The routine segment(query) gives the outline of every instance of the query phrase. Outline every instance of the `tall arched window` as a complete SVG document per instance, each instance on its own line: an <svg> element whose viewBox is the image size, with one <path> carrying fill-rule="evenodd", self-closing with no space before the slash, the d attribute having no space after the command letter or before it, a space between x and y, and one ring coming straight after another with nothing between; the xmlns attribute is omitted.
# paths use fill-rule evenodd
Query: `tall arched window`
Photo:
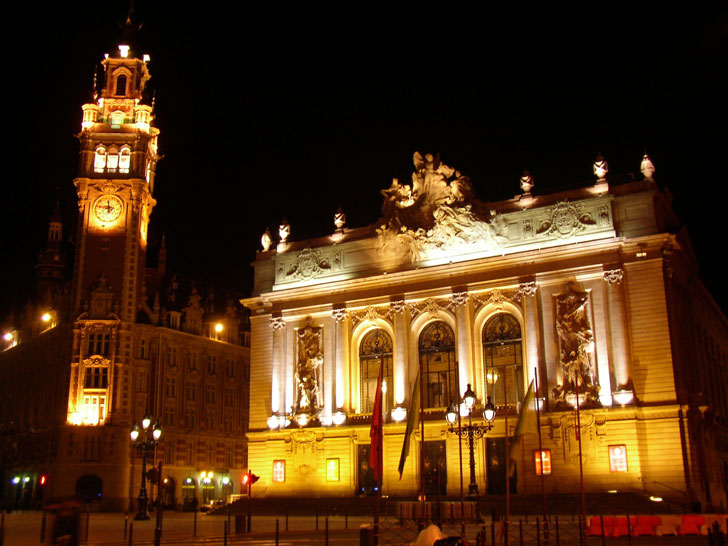
<svg viewBox="0 0 728 546"><path fill-rule="evenodd" d="M121 150L119 161L119 173L129 173L130 167L131 151L128 146L124 146Z"/></svg>
<svg viewBox="0 0 728 546"><path fill-rule="evenodd" d="M383 365L383 412L390 411L393 407L393 378L392 339L386 331L381 329L374 329L367 333L361 341L359 353L360 367L361 397L361 413L372 412L375 400L379 369Z"/></svg>
<svg viewBox="0 0 728 546"><path fill-rule="evenodd" d="M420 336L419 345L420 371L423 375L424 395L425 407L431 408L438 407L447 407L457 400L457 387L455 379L455 338L452 328L442 321L437 321L429 324L424 328Z"/></svg>
<svg viewBox="0 0 728 546"><path fill-rule="evenodd" d="M514 404L521 401L524 395L522 360L522 345L520 324L514 316L506 313L499 313L488 320L483 329L483 344L484 366L487 394L495 405Z"/></svg>
<svg viewBox="0 0 728 546"><path fill-rule="evenodd" d="M127 78L125 74L121 74L117 76L116 83L115 95L122 96L126 95L127 82Z"/></svg>
<svg viewBox="0 0 728 546"><path fill-rule="evenodd" d="M116 173L118 169L119 161L118 149L112 145L108 151L106 165L106 172L111 173Z"/></svg>
<svg viewBox="0 0 728 546"><path fill-rule="evenodd" d="M106 151L103 146L99 146L95 151L94 162L94 172L101 173L105 172L106 164Z"/></svg>

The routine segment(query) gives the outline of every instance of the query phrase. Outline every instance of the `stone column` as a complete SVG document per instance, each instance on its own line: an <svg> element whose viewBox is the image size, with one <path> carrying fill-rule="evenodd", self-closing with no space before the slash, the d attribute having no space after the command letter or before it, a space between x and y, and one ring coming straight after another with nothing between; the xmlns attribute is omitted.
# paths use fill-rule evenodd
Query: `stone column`
<svg viewBox="0 0 728 546"><path fill-rule="evenodd" d="M285 381L284 377L285 363L285 340L286 324L282 317L271 317L270 322L273 337L272 344L272 368L271 372L272 376L271 387L271 409L272 413L281 412L287 412L288 408L285 405Z"/></svg>
<svg viewBox="0 0 728 546"><path fill-rule="evenodd" d="M462 395L466 390L468 384L471 384L475 390L477 386L473 384L472 349L472 321L468 303L469 297L467 292L456 292L452 294L451 303L455 310L456 322L456 352L458 361L459 381L459 393Z"/></svg>
<svg viewBox="0 0 728 546"><path fill-rule="evenodd" d="M623 283L624 273L623 269L604 270L604 280L607 286L607 295L611 336L611 349L615 382L615 391L631 390L631 377L629 359L629 339L627 327L626 307Z"/></svg>
<svg viewBox="0 0 728 546"><path fill-rule="evenodd" d="M520 283L519 291L521 295L523 304L524 326L524 331L521 335L525 345L525 362L527 383L534 379L536 370L540 370L540 360L541 342L537 295L538 287L537 283L533 281ZM545 379L539 373L538 380L539 388L545 383Z"/></svg>
<svg viewBox="0 0 728 546"><path fill-rule="evenodd" d="M407 364L408 344L408 332L406 316L406 307L404 299L390 302L390 313L393 319L394 331L394 356L393 354L395 392L394 397L395 406L401 406L410 395L408 387L410 383Z"/></svg>
<svg viewBox="0 0 728 546"><path fill-rule="evenodd" d="M334 365L333 384L334 402L331 406L331 412L343 409L346 402L346 383L345 378L347 345L348 341L345 334L345 329L347 313L346 308L337 308L332 310L332 318L334 322Z"/></svg>

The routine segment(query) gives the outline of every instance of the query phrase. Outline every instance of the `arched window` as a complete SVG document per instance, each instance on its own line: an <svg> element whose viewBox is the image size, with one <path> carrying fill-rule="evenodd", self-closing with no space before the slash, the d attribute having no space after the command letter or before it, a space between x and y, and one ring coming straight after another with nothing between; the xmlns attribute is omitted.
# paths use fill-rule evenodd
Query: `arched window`
<svg viewBox="0 0 728 546"><path fill-rule="evenodd" d="M506 313L499 313L488 320L483 329L483 353L487 395L491 397L491 401L498 406L505 403L514 404L521 401L524 395L522 360L522 345L520 324L514 316Z"/></svg>
<svg viewBox="0 0 728 546"><path fill-rule="evenodd" d="M102 146L98 146L95 152L94 161L94 172L101 173L105 172L106 164L106 149Z"/></svg>
<svg viewBox="0 0 728 546"><path fill-rule="evenodd" d="M361 413L373 412L379 371L381 366L384 366L382 379L383 399L383 412L390 411L393 407L393 345L391 337L384 329L374 329L367 333L362 339L359 352L360 368L361 400Z"/></svg>
<svg viewBox="0 0 728 546"><path fill-rule="evenodd" d="M119 173L129 173L130 167L131 151L129 147L123 146L121 150L119 161Z"/></svg>
<svg viewBox="0 0 728 546"><path fill-rule="evenodd" d="M108 150L106 165L106 172L111 173L116 173L118 169L119 163L119 159L118 148L113 147Z"/></svg>
<svg viewBox="0 0 728 546"><path fill-rule="evenodd" d="M420 336L419 346L420 369L423 376L423 384L425 388L424 397L425 407L431 408L438 407L447 407L457 400L455 374L455 340L452 328L442 321L437 321L431 323L424 328Z"/></svg>
<svg viewBox="0 0 728 546"><path fill-rule="evenodd" d="M127 76L123 74L117 75L116 84L115 95L119 96L119 95L123 96L126 95L127 83Z"/></svg>

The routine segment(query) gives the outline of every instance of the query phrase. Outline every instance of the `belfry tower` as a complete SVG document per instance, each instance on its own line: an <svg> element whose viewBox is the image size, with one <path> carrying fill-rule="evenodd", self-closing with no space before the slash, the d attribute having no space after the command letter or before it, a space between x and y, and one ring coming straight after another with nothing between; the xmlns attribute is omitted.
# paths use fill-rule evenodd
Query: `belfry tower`
<svg viewBox="0 0 728 546"><path fill-rule="evenodd" d="M145 103L145 84L150 77L147 65L150 56L137 53L128 37L133 29L131 20L127 19L124 39L113 53L107 54L101 64L103 68L103 85L99 93L94 89L94 102L82 105L83 119L80 135L80 155L78 176L74 182L77 189L79 210L71 315L75 321L68 417L68 423L88 425L114 424L114 415L121 416L119 423L127 424L130 412L127 386L133 374L132 332L142 297L148 222L155 203L153 192L159 130L152 126L153 106Z"/></svg>

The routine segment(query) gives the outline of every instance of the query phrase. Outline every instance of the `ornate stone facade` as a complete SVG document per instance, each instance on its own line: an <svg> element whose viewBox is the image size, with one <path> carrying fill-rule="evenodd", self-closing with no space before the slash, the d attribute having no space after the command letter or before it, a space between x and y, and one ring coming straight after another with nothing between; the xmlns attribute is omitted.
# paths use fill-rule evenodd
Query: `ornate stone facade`
<svg viewBox="0 0 728 546"><path fill-rule="evenodd" d="M349 495L372 488L367 463L372 390L381 366L387 395L384 435L384 494L414 496L419 489L420 457L439 460L441 494L458 495L458 438L448 433L443 411L471 384L481 406L489 397L498 408L494 429L476 444L476 474L481 493L502 493L506 479L501 459L506 439L506 413L512 427L530 382L538 383L542 447L549 452L552 468L544 483L548 491L579 491L577 431L581 438L586 490L638 489L664 497L727 503L718 472L708 469L699 453L725 440L725 426L710 417L728 408L718 395L698 408L699 383L686 379L694 363L680 335L678 301L685 316L698 316L687 292L691 257L675 239L669 202L656 187L648 164L644 180L609 188L603 157L594 168L598 185L542 197L531 195L532 177L520 180L528 196L491 204L475 200L470 179L433 155L417 154L411 185L395 181L384 191L383 220L372 226L344 230L301 246L289 240L284 253L258 253L254 296L243 301L253 309L253 372L260 380L251 400L249 463L261 480L253 493L268 496ZM300 353L291 350L301 333L317 327L317 414L297 430L296 415L301 409ZM419 409L412 406L415 382L421 377L426 418L424 438L416 434L400 481L397 470L407 414ZM538 435L526 436L516 456L518 493L540 492L534 459ZM726 373L707 358L700 363L726 385ZM728 328L721 312L709 310L725 339ZM428 494L437 492L429 474L423 476ZM267 321L285 321L287 328L272 331ZM728 462L726 451L712 451L710 456ZM710 440L702 440L695 427L710 431ZM578 432L574 412L578 401L581 418ZM308 454L302 465L298 446ZM281 427L282 414L292 425ZM334 480L326 470L339 469ZM276 276L267 274L275 263Z"/></svg>

